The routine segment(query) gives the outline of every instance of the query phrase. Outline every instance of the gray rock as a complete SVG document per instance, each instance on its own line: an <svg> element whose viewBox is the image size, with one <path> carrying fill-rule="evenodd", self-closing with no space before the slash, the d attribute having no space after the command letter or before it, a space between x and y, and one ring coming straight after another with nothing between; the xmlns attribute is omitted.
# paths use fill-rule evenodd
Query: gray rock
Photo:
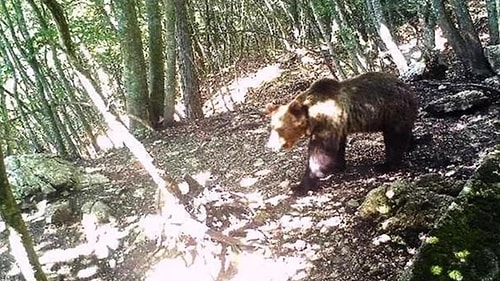
<svg viewBox="0 0 500 281"><path fill-rule="evenodd" d="M37 202L45 198L55 198L69 194L72 190L78 190L86 186L93 185L101 185L108 182L107 178L97 173L88 174L74 164L64 160L56 156L45 154L27 154L23 155L15 155L6 157L4 161L6 166L7 177L12 189L15 199L19 203L25 208L30 208Z"/></svg>
<svg viewBox="0 0 500 281"><path fill-rule="evenodd" d="M103 202L98 200L98 201L87 202L83 204L82 208L81 208L83 215L88 215L93 217L97 223L101 224L111 222L109 221L113 218L111 213L111 209L108 205Z"/></svg>
<svg viewBox="0 0 500 281"><path fill-rule="evenodd" d="M386 193L388 185L383 185L371 190L366 196L364 200L360 206L358 210L361 217L366 218L377 217L381 215L385 215L390 213L391 207L389 203L389 199L387 198Z"/></svg>
<svg viewBox="0 0 500 281"><path fill-rule="evenodd" d="M488 85L489 86L493 87L500 88L500 77L498 76L491 76L493 77L489 77L484 80L484 83Z"/></svg>
<svg viewBox="0 0 500 281"><path fill-rule="evenodd" d="M421 77L425 70L426 70L426 66L425 62L421 61L417 62L414 62L409 65L408 69L400 78L404 80L405 81L412 81L417 79L417 77Z"/></svg>
<svg viewBox="0 0 500 281"><path fill-rule="evenodd" d="M46 223L52 223L58 225L70 224L76 221L78 217L74 211L70 202L66 200L55 202L47 206L46 215Z"/></svg>
<svg viewBox="0 0 500 281"><path fill-rule="evenodd" d="M481 91L475 90L466 90L453 95L444 97L430 103L423 109L432 116L438 117L449 116L454 116L466 114L472 112L477 109L485 106L491 104L491 99L487 96Z"/></svg>
<svg viewBox="0 0 500 281"><path fill-rule="evenodd" d="M9 156L5 158L6 169L8 180L13 190L14 195L17 201L28 200L34 197L36 201L55 193L70 190L76 186L78 181L78 174L82 172L71 163L54 156L43 154L30 154L28 155L19 155Z"/></svg>

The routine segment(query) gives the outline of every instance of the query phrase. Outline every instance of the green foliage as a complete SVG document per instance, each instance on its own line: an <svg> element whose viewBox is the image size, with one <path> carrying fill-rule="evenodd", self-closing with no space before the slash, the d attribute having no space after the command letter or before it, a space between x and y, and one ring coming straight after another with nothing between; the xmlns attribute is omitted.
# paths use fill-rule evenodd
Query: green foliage
<svg viewBox="0 0 500 281"><path fill-rule="evenodd" d="M356 40L359 40L357 33L352 28L343 26L334 34L337 38L342 44L344 48L348 51L352 51L357 47L358 41Z"/></svg>
<svg viewBox="0 0 500 281"><path fill-rule="evenodd" d="M328 20L331 19L333 13L332 8L332 1L324 0L316 0L312 1L313 6L314 4L315 9L320 17L320 18L324 20Z"/></svg>
<svg viewBox="0 0 500 281"><path fill-rule="evenodd" d="M57 42L58 38L58 33L55 27L48 29L40 29L35 32L33 36L29 39L35 50L40 50L40 49L53 43L53 42Z"/></svg>
<svg viewBox="0 0 500 281"><path fill-rule="evenodd" d="M386 15L387 19L393 27L396 29L409 22L413 20L417 17L419 8L422 4L422 1L410 0L405 1L391 0L381 0L381 3L384 10L384 14Z"/></svg>

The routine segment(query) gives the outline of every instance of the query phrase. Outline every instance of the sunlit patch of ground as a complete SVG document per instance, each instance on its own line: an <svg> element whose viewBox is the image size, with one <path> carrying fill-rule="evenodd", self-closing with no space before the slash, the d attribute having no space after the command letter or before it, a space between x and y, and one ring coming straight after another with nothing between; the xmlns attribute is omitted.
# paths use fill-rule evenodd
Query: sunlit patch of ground
<svg viewBox="0 0 500 281"><path fill-rule="evenodd" d="M146 281L156 281L165 280L165 276L169 276L173 280L231 280L236 281L251 280L274 281L297 280L307 277L314 260L318 259L319 244L293 238L298 234L311 231L330 232L339 227L343 227L343 216L335 216L327 218L321 218L302 215L303 209L320 208L331 200L331 196L327 195L313 196L299 200L291 205L293 211L281 214L274 209L275 205L282 204L289 196L281 195L265 200L259 193L235 193L224 191L207 190L202 196L219 205L219 209L224 209L228 206L240 206L242 213L234 213L224 212L224 216L239 216L240 219L230 220L235 226L231 225L224 227L223 233L227 233L229 229L238 230L245 235L239 239L246 245L251 245L253 249L242 249L214 244L209 240L205 240L200 244L193 244L180 251L184 254L173 257L163 258L153 265L146 275ZM250 228L243 225L253 224L256 220L261 222ZM249 211L246 218L241 218L245 210ZM206 206L211 205L207 200L203 200ZM248 202L247 206L241 206L242 202Z"/></svg>
<svg viewBox="0 0 500 281"><path fill-rule="evenodd" d="M204 103L203 108L206 117L216 114L234 110L236 106L245 103L249 88L256 88L262 85L263 83L271 81L280 76L283 70L279 68L279 64L273 64L260 69L256 72L251 74L248 76L235 79L232 83L227 86L222 87L219 91L214 94L214 96Z"/></svg>

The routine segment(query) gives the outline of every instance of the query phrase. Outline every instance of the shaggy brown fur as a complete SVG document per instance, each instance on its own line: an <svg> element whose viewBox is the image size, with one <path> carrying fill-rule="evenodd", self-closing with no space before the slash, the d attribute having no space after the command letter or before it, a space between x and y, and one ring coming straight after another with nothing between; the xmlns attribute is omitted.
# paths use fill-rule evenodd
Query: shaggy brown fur
<svg viewBox="0 0 500 281"><path fill-rule="evenodd" d="M356 132L383 132L384 138L386 158L384 166L390 168L399 165L403 157L404 152L408 149L412 134L413 125L417 115L418 108L416 98L410 87L391 74L371 72L340 82L332 79L324 78L315 82L304 92L298 95L288 105L267 105L266 110L271 117L271 135L267 146L276 149L291 149L301 137L306 136L310 138L308 151L309 155L306 171L299 185L293 189L295 193L301 195L318 188L318 179L345 168L345 148L347 135Z"/></svg>

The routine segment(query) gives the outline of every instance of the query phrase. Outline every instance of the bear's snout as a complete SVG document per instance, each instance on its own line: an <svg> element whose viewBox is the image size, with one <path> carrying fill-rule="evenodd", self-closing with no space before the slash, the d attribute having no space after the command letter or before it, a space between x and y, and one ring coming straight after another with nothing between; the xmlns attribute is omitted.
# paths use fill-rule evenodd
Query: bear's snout
<svg viewBox="0 0 500 281"><path fill-rule="evenodd" d="M276 152L278 151L284 146L285 142L279 135L276 131L271 131L268 141L266 144L266 147Z"/></svg>

